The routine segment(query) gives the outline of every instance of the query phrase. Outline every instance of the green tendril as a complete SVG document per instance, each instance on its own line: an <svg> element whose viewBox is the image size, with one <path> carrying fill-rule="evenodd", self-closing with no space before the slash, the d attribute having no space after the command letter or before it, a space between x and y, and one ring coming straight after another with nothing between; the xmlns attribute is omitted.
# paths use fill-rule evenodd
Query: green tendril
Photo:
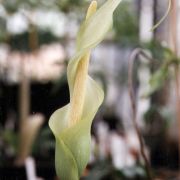
<svg viewBox="0 0 180 180"><path fill-rule="evenodd" d="M153 31L165 20L168 15L171 9L172 1L173 0L169 0L168 7L168 8L164 16L149 30L152 31Z"/></svg>

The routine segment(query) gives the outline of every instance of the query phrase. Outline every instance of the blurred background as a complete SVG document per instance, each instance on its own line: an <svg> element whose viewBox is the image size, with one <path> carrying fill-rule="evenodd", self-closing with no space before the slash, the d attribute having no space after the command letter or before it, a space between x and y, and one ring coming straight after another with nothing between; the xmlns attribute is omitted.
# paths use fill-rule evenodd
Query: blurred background
<svg viewBox="0 0 180 180"><path fill-rule="evenodd" d="M114 26L100 45L92 53L89 72L93 78L101 84L105 92L105 99L93 122L92 131L91 157L88 166L83 175L82 180L129 180L148 179L148 172L159 179L173 179L178 180L180 147L180 100L179 69L180 35L178 38L178 31L180 27L180 0L172 0L171 10L163 23L153 31L149 31L166 13L168 6L168 0L122 0L114 15ZM0 178L9 179L40 179L50 180L57 179L54 167L54 161L55 141L48 125L49 116L56 110L69 102L69 93L66 74L67 65L75 50L75 41L78 28L83 19L90 0L1 0L0 5ZM136 113L134 114L131 107L132 100L129 96L128 80L132 80L134 85L130 88L134 91ZM134 60L134 66L132 72L132 77L128 76L129 60ZM98 0L100 6L106 0ZM145 152L146 161L141 151ZM142 133L139 137L137 132Z"/></svg>

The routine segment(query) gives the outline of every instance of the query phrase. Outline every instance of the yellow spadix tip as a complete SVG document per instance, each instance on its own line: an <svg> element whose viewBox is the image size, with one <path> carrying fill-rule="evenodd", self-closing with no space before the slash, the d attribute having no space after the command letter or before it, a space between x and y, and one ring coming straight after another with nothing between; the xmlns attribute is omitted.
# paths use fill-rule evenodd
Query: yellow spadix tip
<svg viewBox="0 0 180 180"><path fill-rule="evenodd" d="M89 6L88 11L87 9L86 20L89 18L96 12L97 8L97 1L95 0L93 0Z"/></svg>

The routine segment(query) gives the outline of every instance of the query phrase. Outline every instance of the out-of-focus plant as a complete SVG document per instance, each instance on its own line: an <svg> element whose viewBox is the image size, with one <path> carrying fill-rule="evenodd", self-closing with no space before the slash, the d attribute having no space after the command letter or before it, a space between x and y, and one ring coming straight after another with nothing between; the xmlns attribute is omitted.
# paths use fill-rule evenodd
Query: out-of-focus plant
<svg viewBox="0 0 180 180"><path fill-rule="evenodd" d="M18 154L16 159L15 164L19 166L24 165L24 163L27 157L30 155L32 148L33 143L41 126L42 126L44 119L44 118L41 114L37 115L39 114L33 116L28 119L26 119L22 122L20 124L20 132L19 141L20 139L18 150Z"/></svg>
<svg viewBox="0 0 180 180"><path fill-rule="evenodd" d="M72 10L78 9L87 4L87 1L83 0L50 0L52 1L46 0L37 0L39 1L33 0L25 0L27 1L21 0L11 0L7 1L2 1L1 4L6 10L9 14L12 14L18 11L18 10L25 9L29 10L38 9L48 9L55 10L60 9L61 11L68 12Z"/></svg>
<svg viewBox="0 0 180 180"><path fill-rule="evenodd" d="M35 157L39 158L43 158L45 159L50 157L52 155L50 155L53 150L54 152L55 146L54 139L52 134L48 126L44 126L46 127L43 127L41 131L39 133L34 143L33 149L32 151L34 152L32 152ZM42 143L43 142L45 143Z"/></svg>
<svg viewBox="0 0 180 180"><path fill-rule="evenodd" d="M13 158L17 153L18 148L17 145L18 138L16 133L14 133L12 129L4 129L0 124L0 165L6 165L8 164L8 160Z"/></svg>
<svg viewBox="0 0 180 180"><path fill-rule="evenodd" d="M153 43L155 44L152 43L150 47L152 52L151 51L152 56L157 60L152 61L153 68L153 72L154 71L150 80L151 89L149 91L146 95L151 95L162 87L169 76L170 72L170 65L174 65L178 64L178 60L179 61L175 54L169 49L165 47L161 46L159 46L159 44ZM133 112L133 116L134 126L136 130L137 134L137 135L139 138L141 149L142 156L143 156L146 163L146 169L150 180L151 179L153 178L150 169L150 165L148 161L144 155L143 148L143 142L142 140L140 131L136 122L136 108L135 93L133 92L133 88L130 89L131 104ZM168 14L170 10L171 4L171 0L169 0L169 4L168 9L166 13L163 17L157 24L153 26L152 30L153 30L159 26L161 22L165 19ZM133 62L133 60L139 52L137 50L132 57L134 58L131 58ZM132 88L132 79L130 79L130 84ZM130 67L132 67L133 64L131 62ZM132 76L132 72L130 71L130 76ZM153 60L151 57L149 58L145 58ZM153 45L158 45L158 48L155 46ZM131 70L132 68L129 69Z"/></svg>
<svg viewBox="0 0 180 180"><path fill-rule="evenodd" d="M0 17L0 41L6 40L5 39L6 35L7 37L6 26L6 22L4 18Z"/></svg>
<svg viewBox="0 0 180 180"><path fill-rule="evenodd" d="M116 8L114 15L114 22L115 36L117 40L120 40L120 43L123 47L124 45L128 46L137 45L139 41L138 32L139 31L138 24L138 20L136 16L134 14L136 13L131 9L133 9L131 5L133 3L129 2L121 2L123 3Z"/></svg>
<svg viewBox="0 0 180 180"><path fill-rule="evenodd" d="M132 121L133 119L133 124L137 134L140 144L140 148L141 154L145 163L145 166L148 177L148 179L153 179L152 172L151 174L151 169L149 161L146 156L144 149L144 143L141 134L140 130L137 123L137 115L136 96L133 87L133 69L134 63L138 55L142 55L153 63L155 60L145 53L146 52L139 48L136 48L132 53L129 60L129 68L128 72L129 82L129 92L131 101L131 105L133 114ZM169 74L169 69L170 65L174 65L178 64L178 60L179 61L172 51L170 49L166 48L162 49L164 50L165 54L163 54L163 56L167 57L163 60L161 65L153 74L150 80L151 89L150 90L147 94L150 95L161 88L167 78Z"/></svg>
<svg viewBox="0 0 180 180"><path fill-rule="evenodd" d="M15 13L19 9L23 8L27 9L42 8L42 7L44 8L48 8L48 9L57 7L58 3L55 2L55 0L50 1L46 0L41 0L37 1L33 0L25 0L27 1L21 0L10 0L8 1L3 1L2 0L1 5L3 5L7 12L11 14L11 13Z"/></svg>
<svg viewBox="0 0 180 180"><path fill-rule="evenodd" d="M155 60L152 64L153 73L150 79L150 82L151 88L147 94L145 95L150 95L155 92L161 89L164 85L166 81L170 78L171 72L171 67L179 65L180 61L180 60L169 48L157 45L152 48L151 46L150 49ZM155 45L154 42L153 44Z"/></svg>
<svg viewBox="0 0 180 180"><path fill-rule="evenodd" d="M135 180L133 179L143 180L147 179L146 175L142 166L140 166L137 164L136 166L129 168L125 168L121 170L114 168L112 164L108 161L98 161L92 166L94 167L90 168L90 171L87 176L82 178L82 180L104 180L108 179L113 180Z"/></svg>
<svg viewBox="0 0 180 180"><path fill-rule="evenodd" d="M144 144L140 129L139 128L137 121L137 110L136 97L135 92L133 86L133 69L135 62L136 58L137 60L138 55L142 55L144 57L149 61L153 60L142 50L143 49L137 48L131 54L129 59L128 70L128 79L129 95L131 104L132 116L132 120L133 124L137 137L139 141L140 147L140 152L144 161L146 171L147 175L147 179L152 180L153 178L152 172L151 171L151 167L149 161L145 152Z"/></svg>
<svg viewBox="0 0 180 180"><path fill-rule="evenodd" d="M179 61L177 57L174 52L170 49L162 46L158 46L161 50L160 52L157 48L157 46L155 47L154 45L158 45L156 43L154 44L150 44L152 45L151 47L153 51L154 49L155 55L159 56L158 54L160 54L160 58L159 62L162 62L161 66L159 68L152 76L151 81L150 79L151 88L152 88L150 93L151 93L159 89L167 78L168 75L169 65L176 64L178 64L178 60ZM155 30L166 18L168 16L171 9L172 4L172 0L168 0L168 7L166 12L164 16L152 27L151 31Z"/></svg>
<svg viewBox="0 0 180 180"><path fill-rule="evenodd" d="M55 162L57 175L63 180L72 179L70 180L75 180L79 179L83 171L87 164L89 159L90 149L90 132L92 121L97 111L103 100L104 94L102 90L99 86L88 74L88 67L90 56L91 49L101 42L111 26L113 21L113 13L116 7L117 7L121 0L108 0L97 12L96 10L97 2L93 0L88 10L86 18L84 22L81 26L77 36L76 48L76 52L74 56L70 61L68 65L67 74L70 93L70 103L64 107L56 111L51 117L49 123L50 127L54 134L56 139Z"/></svg>
<svg viewBox="0 0 180 180"><path fill-rule="evenodd" d="M26 52L30 52L32 51L29 46L29 34L28 32L24 32L24 33L16 35L11 35L11 37L8 41L8 43L12 50ZM47 44L51 44L51 43L59 41L52 33L48 32L39 31L37 32L38 38L39 47L40 46ZM1 42L1 38L0 40ZM3 42L3 39L2 40Z"/></svg>

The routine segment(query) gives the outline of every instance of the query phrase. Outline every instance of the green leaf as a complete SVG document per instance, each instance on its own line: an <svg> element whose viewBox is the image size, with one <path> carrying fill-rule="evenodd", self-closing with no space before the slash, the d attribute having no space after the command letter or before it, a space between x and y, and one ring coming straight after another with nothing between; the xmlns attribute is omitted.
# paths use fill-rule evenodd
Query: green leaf
<svg viewBox="0 0 180 180"><path fill-rule="evenodd" d="M117 7L121 0L109 0L95 13L96 5L96 1L93 1L88 11L86 19L80 28L77 39L77 44L76 53L70 61L68 65L67 74L70 93L70 103L64 107L54 112L49 121L49 125L56 139L56 144L55 161L56 171L61 180L78 180L87 164L89 159L90 151L90 143L91 135L90 133L92 121L98 109L102 103L104 96L104 92L96 82L88 75L88 71L89 57L91 49L95 47L104 37L110 28L112 24L112 19L113 13L116 7Z"/></svg>
<svg viewBox="0 0 180 180"><path fill-rule="evenodd" d="M149 82L150 83L150 87L151 87L149 91L150 92L148 92L143 96L146 97L150 95L156 91L163 87L164 84L167 79L168 73L168 68L166 64L165 65L158 69L152 76Z"/></svg>
<svg viewBox="0 0 180 180"><path fill-rule="evenodd" d="M159 70L153 74L153 75L150 80L150 84L152 88L152 89L156 90L160 88L162 84L162 81L164 81L165 76L164 76L166 72L166 71L163 70L165 69L161 69Z"/></svg>

